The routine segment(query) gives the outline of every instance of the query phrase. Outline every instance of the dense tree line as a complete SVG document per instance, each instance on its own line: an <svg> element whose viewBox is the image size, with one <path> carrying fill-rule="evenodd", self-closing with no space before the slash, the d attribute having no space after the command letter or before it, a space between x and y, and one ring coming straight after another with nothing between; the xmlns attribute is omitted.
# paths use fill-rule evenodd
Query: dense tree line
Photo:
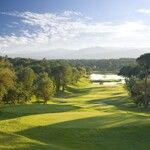
<svg viewBox="0 0 150 150"><path fill-rule="evenodd" d="M50 60L42 59L44 60L39 60L20 58L13 58L1 57L0 60L0 102L8 104L9 103L25 103L31 100L32 96L35 95L38 100L43 100L44 103L47 103L48 100L55 95L59 94L59 92L64 91L69 84L76 84L85 74L89 74L93 71L99 71L103 73L107 72L111 72L116 73L122 66L135 65L136 63L135 59L121 59L99 60Z"/></svg>
<svg viewBox="0 0 150 150"><path fill-rule="evenodd" d="M106 59L94 60L96 59L92 60L68 60L70 64L71 63L74 66L81 66L86 68L86 70L90 72L91 70L93 71L97 71L101 73L118 73L119 71L123 66L134 65L136 64L136 60L132 58L122 58L118 59Z"/></svg>
<svg viewBox="0 0 150 150"><path fill-rule="evenodd" d="M49 61L45 59L41 60L37 60L20 58L13 58L15 59L5 57L5 58L0 57L0 103L4 103L8 104L15 103L13 104L20 103L25 103L31 100L32 96L36 96L37 100L43 100L44 103L48 103L47 102L54 94L58 94L60 91L64 91L69 84L73 84L77 83L80 79L81 78L86 75L86 71L83 67L77 66L76 67L72 65L67 61L61 60L57 60Z"/></svg>
<svg viewBox="0 0 150 150"><path fill-rule="evenodd" d="M120 69L119 75L121 75L125 77L126 82L126 86L130 94L134 101L137 106L144 106L146 108L148 107L150 99L150 53L149 53L142 55L136 59L136 65L132 66L125 66Z"/></svg>

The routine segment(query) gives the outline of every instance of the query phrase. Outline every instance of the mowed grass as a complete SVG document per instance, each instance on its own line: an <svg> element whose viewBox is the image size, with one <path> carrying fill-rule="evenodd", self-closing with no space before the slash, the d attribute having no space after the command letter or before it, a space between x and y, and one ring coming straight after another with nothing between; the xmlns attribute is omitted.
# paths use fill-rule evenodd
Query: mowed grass
<svg viewBox="0 0 150 150"><path fill-rule="evenodd" d="M148 110L140 109L135 107L122 85L107 86L97 85L93 85L84 81L76 87L69 87L67 92L62 97L56 98L47 105L39 104L34 104L0 107L0 150L111 150L146 150L150 149L150 111Z"/></svg>

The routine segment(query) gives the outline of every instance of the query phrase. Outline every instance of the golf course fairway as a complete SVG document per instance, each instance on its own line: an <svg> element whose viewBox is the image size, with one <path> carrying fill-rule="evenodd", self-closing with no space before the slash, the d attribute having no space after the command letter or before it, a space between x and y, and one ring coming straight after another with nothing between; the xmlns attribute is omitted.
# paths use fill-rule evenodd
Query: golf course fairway
<svg viewBox="0 0 150 150"><path fill-rule="evenodd" d="M68 87L67 92L62 97L54 99L47 104L41 104L35 103L23 105L13 105L0 107L0 150L146 150L150 149L150 111L140 108L136 108L129 96L123 85L110 85L108 86L100 85L89 84L76 87Z"/></svg>

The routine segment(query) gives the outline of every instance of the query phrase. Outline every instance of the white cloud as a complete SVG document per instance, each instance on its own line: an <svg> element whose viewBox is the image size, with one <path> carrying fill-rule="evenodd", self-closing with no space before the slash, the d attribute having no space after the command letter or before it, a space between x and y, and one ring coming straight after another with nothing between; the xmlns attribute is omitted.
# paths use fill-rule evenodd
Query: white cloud
<svg viewBox="0 0 150 150"><path fill-rule="evenodd" d="M73 11L65 11L64 10L63 15L68 17L69 16L75 15L76 16L83 16L82 13Z"/></svg>
<svg viewBox="0 0 150 150"><path fill-rule="evenodd" d="M20 35L13 33L9 36L0 36L0 48L4 48L7 51L12 53L19 51L37 51L55 49L60 48L73 49L77 49L95 46L107 46L111 47L115 46L128 47L149 47L150 45L149 38L150 40L150 27L142 22L137 21L131 22L126 21L125 23L115 24L111 22L95 22L91 19L78 12L70 11L66 11L60 14L56 13L44 13L22 12L23 13L17 12L7 13L3 13L3 15L11 15L9 16L17 17L21 19L22 24L26 25L26 29L20 29Z"/></svg>
<svg viewBox="0 0 150 150"><path fill-rule="evenodd" d="M138 9L137 11L140 13L149 14L150 14L150 9Z"/></svg>

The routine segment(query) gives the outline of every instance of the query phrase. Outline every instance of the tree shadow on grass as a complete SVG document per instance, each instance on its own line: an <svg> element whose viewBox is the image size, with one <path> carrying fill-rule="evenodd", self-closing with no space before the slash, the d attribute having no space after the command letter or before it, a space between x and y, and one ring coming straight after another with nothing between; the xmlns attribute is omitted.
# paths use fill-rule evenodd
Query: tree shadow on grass
<svg viewBox="0 0 150 150"><path fill-rule="evenodd" d="M134 104L130 97L126 96L116 96L112 97L103 99L101 99L90 100L86 103L91 104L95 104L104 105L113 106L120 110L135 112L143 112L150 113L150 109L144 109L143 107L139 108Z"/></svg>
<svg viewBox="0 0 150 150"><path fill-rule="evenodd" d="M23 136L36 140L46 143L48 145L51 143L60 147L68 149L77 150L75 149L88 150L92 150L90 149L99 150L99 149L106 150L111 150L109 149L116 150L124 150L129 149L144 150L150 147L150 142L149 144L150 136L150 130L148 122L144 124L140 123L145 121L144 120L148 118L148 117L138 115L132 116L134 115L129 114L126 116L123 114L120 115L116 115L100 116L86 118L62 122L63 123L58 123L51 125L34 127L17 133ZM47 150L48 150L48 146L47 146Z"/></svg>
<svg viewBox="0 0 150 150"><path fill-rule="evenodd" d="M81 107L70 105L54 104L45 104L47 105L39 104L31 104L27 105L18 105L1 107L0 110L0 120L3 120L15 118L23 116L25 116L37 114L52 113L65 112L75 110L80 108Z"/></svg>
<svg viewBox="0 0 150 150"><path fill-rule="evenodd" d="M47 145L45 143L41 143L40 141L33 140L17 134L15 133L8 133L0 132L0 150L38 150L40 147L42 150L46 150L47 149ZM54 145L50 145L49 143L49 149L52 149L56 147Z"/></svg>
<svg viewBox="0 0 150 150"><path fill-rule="evenodd" d="M89 87L85 88L87 87L81 88L67 87L66 91L64 92L60 92L57 96L56 94L56 98L73 98L83 96L89 94L93 89L94 91L95 92L103 92L108 90L104 88L100 89L100 87Z"/></svg>

